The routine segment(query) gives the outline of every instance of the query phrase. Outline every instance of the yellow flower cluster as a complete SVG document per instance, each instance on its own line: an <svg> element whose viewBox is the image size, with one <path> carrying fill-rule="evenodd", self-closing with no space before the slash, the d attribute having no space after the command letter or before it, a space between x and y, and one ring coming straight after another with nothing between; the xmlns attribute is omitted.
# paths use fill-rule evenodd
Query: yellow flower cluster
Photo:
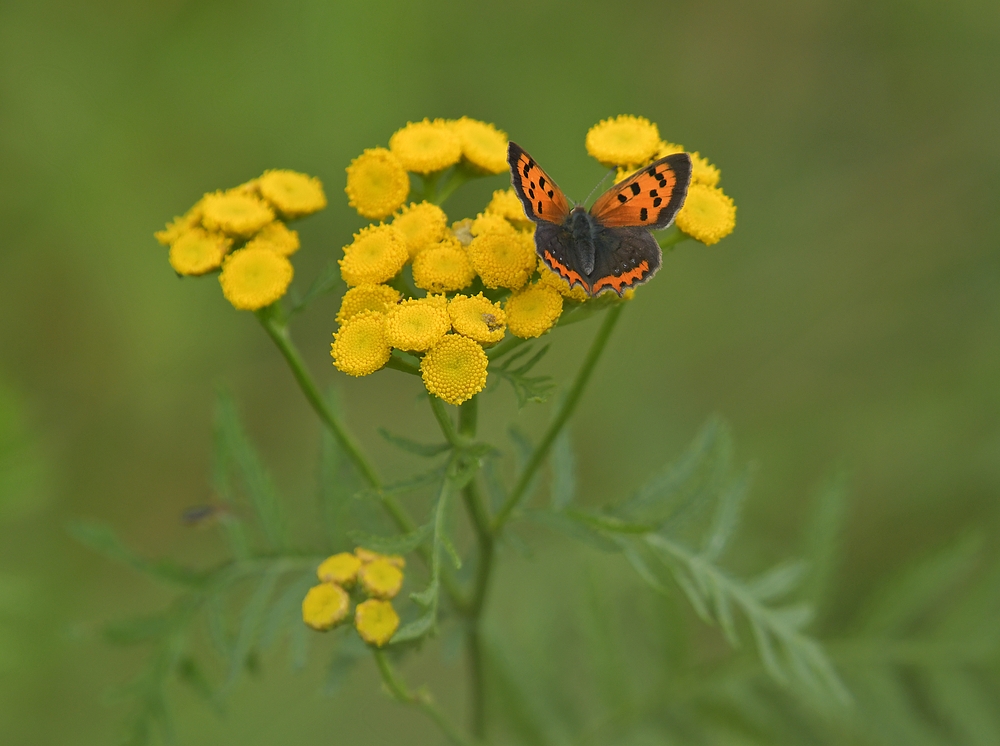
<svg viewBox="0 0 1000 746"><path fill-rule="evenodd" d="M154 236L162 245L169 246L169 262L179 276L197 276L219 270L219 281L225 298L236 308L242 310L258 310L274 303L286 293L293 276L293 268L289 258L300 246L298 233L287 226L286 221L301 218L323 209L328 202L319 179L289 170L270 170L255 179L232 189L205 194L185 215L176 218Z"/></svg>
<svg viewBox="0 0 1000 746"><path fill-rule="evenodd" d="M320 583L306 593L302 603L302 614L304 623L318 631L327 631L345 621L349 614L351 597L349 591L355 589L368 598L356 604L354 616L354 625L360 637L370 645L381 647L389 641L398 629L400 621L391 601L400 591L404 578L405 559L396 555L384 555L359 547L352 553L338 553L324 560L316 570Z"/></svg>
<svg viewBox="0 0 1000 746"><path fill-rule="evenodd" d="M596 124L587 132L586 141L587 152L604 165L617 168L616 182L620 182L654 160L676 153L684 152L683 146L661 140L657 126L644 118L623 115ZM715 244L734 230L736 210L733 200L718 187L721 175L719 169L697 152L691 152L692 176L685 203L675 219L679 229L689 236L707 245Z"/></svg>

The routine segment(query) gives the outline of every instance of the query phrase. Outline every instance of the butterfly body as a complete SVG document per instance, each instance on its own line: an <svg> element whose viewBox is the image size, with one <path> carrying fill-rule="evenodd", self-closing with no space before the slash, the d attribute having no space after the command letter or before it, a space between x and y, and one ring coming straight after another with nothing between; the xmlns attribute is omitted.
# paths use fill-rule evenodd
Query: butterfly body
<svg viewBox="0 0 1000 746"><path fill-rule="evenodd" d="M621 295L627 290L649 279L661 265L661 249L649 229L667 228L683 204L691 174L691 160L686 153L673 154L657 161L611 188L597 200L589 211L579 204L570 209L568 200L551 179L524 150L511 141L508 148L508 159L511 169L512 183L529 219L536 223L535 238L536 251L549 268L558 273L571 286L580 285L591 297L610 289Z"/></svg>

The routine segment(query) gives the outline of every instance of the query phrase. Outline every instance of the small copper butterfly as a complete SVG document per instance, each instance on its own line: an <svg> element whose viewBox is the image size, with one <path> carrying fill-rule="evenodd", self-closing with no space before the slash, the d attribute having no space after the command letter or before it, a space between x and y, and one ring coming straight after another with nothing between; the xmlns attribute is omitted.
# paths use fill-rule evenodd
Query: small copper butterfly
<svg viewBox="0 0 1000 746"><path fill-rule="evenodd" d="M649 230L668 228L684 203L691 177L692 163L688 153L672 154L658 160L612 187L599 197L588 212L581 204L570 209L566 196L552 180L520 146L511 141L508 146L508 158L513 186L529 219L536 223L535 240L536 251L548 267L559 274L572 286L579 285L592 297L610 288L620 295L651 278L661 265L662 251Z"/></svg>

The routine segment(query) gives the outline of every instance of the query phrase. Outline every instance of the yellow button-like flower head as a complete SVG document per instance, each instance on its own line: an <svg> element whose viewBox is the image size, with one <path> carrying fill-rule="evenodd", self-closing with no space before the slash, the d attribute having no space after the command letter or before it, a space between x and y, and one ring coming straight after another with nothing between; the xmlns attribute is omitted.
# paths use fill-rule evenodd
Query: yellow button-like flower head
<svg viewBox="0 0 1000 746"><path fill-rule="evenodd" d="M268 170L257 181L257 188L260 194L279 212L288 219L300 218L326 208L327 201L320 179L290 170Z"/></svg>
<svg viewBox="0 0 1000 746"><path fill-rule="evenodd" d="M179 235L172 243L169 254L170 264L179 275L199 275L204 274L221 266L223 258L232 245L232 240L221 234L208 232L198 228L193 228Z"/></svg>
<svg viewBox="0 0 1000 746"><path fill-rule="evenodd" d="M348 289L344 295L336 319L338 323L343 324L359 313L367 310L385 313L401 299L401 292L387 285L377 284L364 284Z"/></svg>
<svg viewBox="0 0 1000 746"><path fill-rule="evenodd" d="M355 235L353 243L344 248L345 257L339 261L342 279L350 286L384 283L394 277L402 269L409 257L403 235L394 226L381 224L377 226L368 226Z"/></svg>
<svg viewBox="0 0 1000 746"><path fill-rule="evenodd" d="M478 214L469 227L469 231L473 237L477 237L489 234L511 234L517 231L513 225L503 216L493 212L486 212Z"/></svg>
<svg viewBox="0 0 1000 746"><path fill-rule="evenodd" d="M410 190L409 176L399 159L385 148L374 148L366 150L348 166L346 192L350 205L363 217L371 219L382 219L392 214L405 202Z"/></svg>
<svg viewBox="0 0 1000 746"><path fill-rule="evenodd" d="M301 247L297 231L289 229L285 223L276 220L266 226L249 241L247 246L268 248L285 256L291 256Z"/></svg>
<svg viewBox="0 0 1000 746"><path fill-rule="evenodd" d="M421 122L409 123L390 137L389 148L399 159L407 171L424 174L439 171L458 162L462 155L461 141L449 123L440 119L432 121L426 119Z"/></svg>
<svg viewBox="0 0 1000 746"><path fill-rule="evenodd" d="M347 617L349 609L349 596L340 586L330 583L321 583L308 591L302 603L302 613L304 622L309 626L318 631L325 631L331 629Z"/></svg>
<svg viewBox="0 0 1000 746"><path fill-rule="evenodd" d="M488 359L480 344L471 339L460 335L453 334L443 337L421 360L421 372L425 386L430 393L453 405L459 405L482 391L486 384Z"/></svg>
<svg viewBox="0 0 1000 746"><path fill-rule="evenodd" d="M552 327L561 315L563 302L562 297L558 291L547 285L536 283L511 296L506 303L506 308L508 327L513 335L523 338L538 337Z"/></svg>
<svg viewBox="0 0 1000 746"><path fill-rule="evenodd" d="M447 216L441 208L425 201L418 204L412 204L403 207L401 213L394 218L392 223L405 237L408 251L411 259L417 255L423 249L440 241L445 237L447 230Z"/></svg>
<svg viewBox="0 0 1000 746"><path fill-rule="evenodd" d="M366 643L380 647L387 643L399 627L400 619L389 600L370 599L358 604L355 611L355 626L359 635Z"/></svg>
<svg viewBox="0 0 1000 746"><path fill-rule="evenodd" d="M661 141L658 145L657 150L653 157L655 159L659 159L669 155L685 152L685 148L681 145L664 141Z"/></svg>
<svg viewBox="0 0 1000 746"><path fill-rule="evenodd" d="M713 165L706 159L702 157L696 152L691 154L692 164L692 169L691 182L711 187L717 186L721 175L719 169Z"/></svg>
<svg viewBox="0 0 1000 746"><path fill-rule="evenodd" d="M274 219L274 212L267 203L250 193L236 189L225 192L217 192L205 195L202 201L202 212L201 221L206 228L239 237L247 238L255 234Z"/></svg>
<svg viewBox="0 0 1000 746"><path fill-rule="evenodd" d="M438 293L460 290L471 284L475 277L475 272L465 250L455 238L449 238L433 246L425 249L413 259L413 274L414 284L419 288Z"/></svg>
<svg viewBox="0 0 1000 746"><path fill-rule="evenodd" d="M293 267L287 258L267 248L242 248L226 257L219 279L225 298L236 308L242 310L257 310L272 304L284 295L293 278Z"/></svg>
<svg viewBox="0 0 1000 746"><path fill-rule="evenodd" d="M519 231L512 231L508 233L488 233L475 237L466 250L474 268L481 278L486 287L517 289L523 286L535 270L536 258L534 242L530 235Z"/></svg>
<svg viewBox="0 0 1000 746"><path fill-rule="evenodd" d="M350 587L355 581L362 563L353 553L339 553L329 557L320 564L317 569L317 576L321 582L336 584L342 587Z"/></svg>
<svg viewBox="0 0 1000 746"><path fill-rule="evenodd" d="M655 124L644 118L627 115L621 115L613 119L607 119L591 127L586 136L586 147L589 154L607 167L632 165L637 166L646 162L657 152L660 142L659 132Z"/></svg>
<svg viewBox="0 0 1000 746"><path fill-rule="evenodd" d="M166 246L170 245L176 241L180 236L193 228L200 226L201 220L201 201L198 201L185 215L175 217L172 221L166 224L164 230L155 232L154 236L161 245Z"/></svg>
<svg viewBox="0 0 1000 746"><path fill-rule="evenodd" d="M480 293L475 296L456 295L449 303L448 310L454 331L483 345L492 345L504 339L506 328L506 314L499 303L493 303Z"/></svg>
<svg viewBox="0 0 1000 746"><path fill-rule="evenodd" d="M392 346L402 350L419 352L429 350L449 331L451 326L446 307L430 298L405 300L389 310L386 319L386 335L388 343Z"/></svg>
<svg viewBox="0 0 1000 746"><path fill-rule="evenodd" d="M401 570L386 559L382 558L363 565L359 570L358 577L365 591L369 595L377 598L388 599L395 597L402 586L404 576Z"/></svg>
<svg viewBox="0 0 1000 746"><path fill-rule="evenodd" d="M693 183L689 188L684 204L676 218L676 223L679 229L693 238L707 245L712 245L731 233L735 229L736 208L734 202L719 188Z"/></svg>
<svg viewBox="0 0 1000 746"><path fill-rule="evenodd" d="M369 375L382 368L388 361L391 354L391 348L386 338L385 327L385 314L367 310L358 313L350 318L334 335L334 341L331 346L331 355L335 366L341 371L351 376L358 377Z"/></svg>
<svg viewBox="0 0 1000 746"><path fill-rule="evenodd" d="M468 162L479 169L488 173L497 174L505 172L508 168L507 159L508 134L497 129L494 125L464 117L451 124L461 143L462 153Z"/></svg>
<svg viewBox="0 0 1000 746"><path fill-rule="evenodd" d="M405 569L406 563L405 558L399 555L384 555L359 546L355 548L355 555L365 564L383 559L401 570Z"/></svg>
<svg viewBox="0 0 1000 746"><path fill-rule="evenodd" d="M485 211L486 213L499 215L509 221L516 227L523 229L530 228L533 223L527 218L522 204L513 189L495 191L492 198Z"/></svg>
<svg viewBox="0 0 1000 746"><path fill-rule="evenodd" d="M538 264L539 279L538 284L556 289L564 298L579 302L586 302L590 297L584 289L580 286L576 285L571 288L568 282L557 273L552 271L540 258Z"/></svg>

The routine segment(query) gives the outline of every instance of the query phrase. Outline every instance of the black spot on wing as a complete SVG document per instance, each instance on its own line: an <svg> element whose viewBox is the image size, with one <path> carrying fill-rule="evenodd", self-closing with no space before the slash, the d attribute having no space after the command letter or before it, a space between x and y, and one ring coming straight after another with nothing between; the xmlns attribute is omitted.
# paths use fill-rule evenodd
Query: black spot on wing
<svg viewBox="0 0 1000 746"><path fill-rule="evenodd" d="M624 204L627 200L627 197L622 193L619 193L617 196L619 201Z"/></svg>
<svg viewBox="0 0 1000 746"><path fill-rule="evenodd" d="M641 192L641 188L638 183L632 183L629 188L632 192L633 195L637 195Z"/></svg>
<svg viewBox="0 0 1000 746"><path fill-rule="evenodd" d="M648 216L647 208L643 207L640 211L640 220L642 221L646 221Z"/></svg>

